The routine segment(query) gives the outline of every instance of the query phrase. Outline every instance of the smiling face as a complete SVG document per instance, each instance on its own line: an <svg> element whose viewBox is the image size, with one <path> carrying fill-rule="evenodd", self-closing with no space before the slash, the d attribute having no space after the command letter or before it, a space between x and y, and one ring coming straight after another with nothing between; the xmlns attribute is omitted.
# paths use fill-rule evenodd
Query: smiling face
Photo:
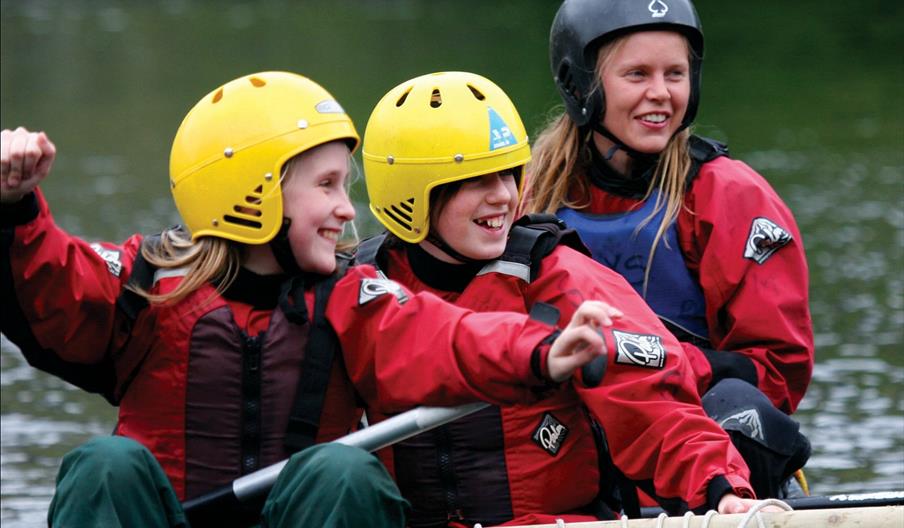
<svg viewBox="0 0 904 528"><path fill-rule="evenodd" d="M496 258L502 254L506 246L508 234L513 222L518 200L518 184L513 170L507 170L463 180L453 194L444 200L437 200L431 207L432 212L430 229L456 251L467 257L479 260L486 260ZM427 252L442 261L454 263L459 262L443 252L429 241L425 241L420 244Z"/></svg>
<svg viewBox="0 0 904 528"><path fill-rule="evenodd" d="M283 215L291 220L289 235L290 244L298 264L302 270L323 274L331 273L336 267L335 251L337 242L342 232L344 224L354 219L355 211L346 191L346 183L349 176L349 147L343 142L331 142L306 151L291 161L283 183Z"/></svg>
<svg viewBox="0 0 904 528"><path fill-rule="evenodd" d="M687 108L690 91L690 81L689 48L686 40L681 34L665 31L645 31L632 34L600 50L601 71L600 76L605 95L605 108L604 127L630 147L642 153L654 154L662 151L681 124ZM601 152L606 152L613 143L598 133L593 137Z"/></svg>

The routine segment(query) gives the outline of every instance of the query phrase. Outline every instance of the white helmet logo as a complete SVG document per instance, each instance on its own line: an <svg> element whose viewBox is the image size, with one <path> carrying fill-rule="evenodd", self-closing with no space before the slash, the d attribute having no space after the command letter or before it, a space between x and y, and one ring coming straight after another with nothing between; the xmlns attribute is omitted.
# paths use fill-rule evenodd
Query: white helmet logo
<svg viewBox="0 0 904 528"><path fill-rule="evenodd" d="M661 18L665 16L669 9L667 4L661 0L652 0L648 6L649 11L652 13L652 18Z"/></svg>

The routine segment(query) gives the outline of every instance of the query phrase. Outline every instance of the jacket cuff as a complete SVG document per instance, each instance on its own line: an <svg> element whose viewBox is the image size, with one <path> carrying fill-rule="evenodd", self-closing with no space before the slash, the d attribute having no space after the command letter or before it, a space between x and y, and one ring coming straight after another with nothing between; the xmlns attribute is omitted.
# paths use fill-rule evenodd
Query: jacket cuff
<svg viewBox="0 0 904 528"><path fill-rule="evenodd" d="M725 494L732 493L742 498L754 499L756 498L751 488L742 486L733 486L725 476L721 475L717 475L710 480L707 486L707 503L701 508L695 508L695 513L702 514L709 510L717 510L719 502Z"/></svg>
<svg viewBox="0 0 904 528"><path fill-rule="evenodd" d="M12 204L6 204L0 207L0 227L5 228L10 228L26 224L34 220L40 214L40 209L35 192L30 192L17 202Z"/></svg>
<svg viewBox="0 0 904 528"><path fill-rule="evenodd" d="M709 363L712 371L712 377L709 385L706 389L712 388L715 384L724 379L731 378L736 378L747 382L756 387L758 380L758 376L756 368L752 360L748 357L740 353L732 351L718 351L705 348L700 348Z"/></svg>
<svg viewBox="0 0 904 528"><path fill-rule="evenodd" d="M543 384L539 389L544 390L556 387L560 384L550 379L548 367L548 356L553 343L562 332L556 330L547 337L532 351L530 363L531 371L535 378Z"/></svg>

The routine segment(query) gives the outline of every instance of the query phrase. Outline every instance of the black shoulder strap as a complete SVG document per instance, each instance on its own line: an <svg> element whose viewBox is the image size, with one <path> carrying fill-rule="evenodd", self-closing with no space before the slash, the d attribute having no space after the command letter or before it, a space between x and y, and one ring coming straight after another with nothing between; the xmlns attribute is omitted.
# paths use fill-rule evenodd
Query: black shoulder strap
<svg viewBox="0 0 904 528"><path fill-rule="evenodd" d="M529 214L521 217L514 224L509 237L509 241L503 254L498 260L513 262L530 266L530 280L534 280L539 272L540 264L543 258L552 252L558 245L563 244L589 256L590 252L580 239L577 233L556 216L552 214Z"/></svg>
<svg viewBox="0 0 904 528"><path fill-rule="evenodd" d="M140 248L133 263L132 271L127 284L147 291L152 287L157 268L148 262ZM119 310L128 317L129 321L134 323L141 311L149 306L148 300L129 288L124 288L117 299L116 303ZM146 237L142 244L154 245L160 243L160 234Z"/></svg>
<svg viewBox="0 0 904 528"><path fill-rule="evenodd" d="M687 185L691 184L698 174L701 166L705 163L722 156L729 156L729 151L727 145L712 139L694 135L690 137L688 145L692 163L688 176Z"/></svg>
<svg viewBox="0 0 904 528"><path fill-rule="evenodd" d="M335 285L347 270L348 262L343 259L337 259L338 268L334 274L318 282L314 288L314 312L308 342L302 362L301 374L289 420L284 443L291 452L298 451L315 444L333 363L336 358L339 347L339 340L326 318L325 313L329 298ZM304 303L303 296L298 296L297 301Z"/></svg>

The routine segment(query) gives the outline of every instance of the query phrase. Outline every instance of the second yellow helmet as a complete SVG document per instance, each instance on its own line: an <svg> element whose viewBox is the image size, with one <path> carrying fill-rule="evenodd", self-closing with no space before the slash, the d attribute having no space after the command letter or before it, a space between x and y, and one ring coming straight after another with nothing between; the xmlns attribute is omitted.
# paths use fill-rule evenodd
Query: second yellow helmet
<svg viewBox="0 0 904 528"><path fill-rule="evenodd" d="M520 117L509 97L493 82L479 75L462 72L441 72L418 77L402 83L387 93L375 107L367 124L363 145L363 163L371 211L388 230L406 242L415 243L422 241L429 231L429 205L430 191L439 185L525 165L530 159L530 149L526 132Z"/></svg>

